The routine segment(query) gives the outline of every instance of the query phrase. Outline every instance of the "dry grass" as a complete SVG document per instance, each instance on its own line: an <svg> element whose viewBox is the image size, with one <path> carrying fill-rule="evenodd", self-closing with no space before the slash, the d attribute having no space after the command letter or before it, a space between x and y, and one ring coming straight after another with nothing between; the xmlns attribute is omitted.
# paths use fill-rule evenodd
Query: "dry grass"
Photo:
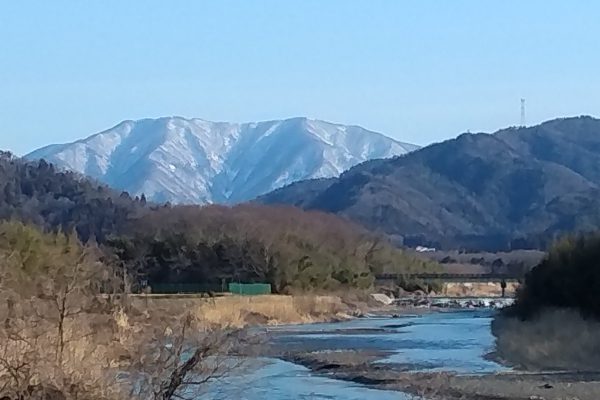
<svg viewBox="0 0 600 400"><path fill-rule="evenodd" d="M498 355L501 359L524 368L534 370L562 370L599 371L600 365L600 322L584 320L576 311L564 310L548 310L533 321L521 321L515 318L499 317L493 322L493 331L497 338L497 347Z"/></svg>
<svg viewBox="0 0 600 400"><path fill-rule="evenodd" d="M38 318L33 312L28 312L24 318L16 317L6 320L4 327L0 332L0 385L3 389L2 394L18 398L33 388L50 388L64 394L67 398L90 399L120 398L121 390L116 378L118 371L114 362L118 359L120 347L114 330L115 322L111 315L89 314L80 314L64 322L64 348L57 357L58 339L56 325L50 321ZM44 310L43 304L37 300L35 307L39 310Z"/></svg>
<svg viewBox="0 0 600 400"><path fill-rule="evenodd" d="M128 311L118 305L96 312L69 313L63 324L63 335L58 334L57 325L50 312L53 301L33 299L28 301L23 300L9 311L0 300L0 386L0 398L21 399L105 400L124 399L163 399L161 390L172 381L174 374L186 360L180 354L191 354L200 348L202 357L192 370L198 379L218 377L234 368L224 361L234 346L241 345L232 331L213 329L184 308L180 308L179 312L149 309L141 311L127 306ZM64 345L60 348L60 337L64 338ZM125 373L131 378L122 379Z"/></svg>
<svg viewBox="0 0 600 400"><path fill-rule="evenodd" d="M209 299L203 298L136 298L136 309L160 309L166 312L180 312L182 308L193 313L195 317L207 327L231 327L240 328L248 325L261 324L273 325L315 322L347 318L348 306L344 304L340 298L335 296L300 295L296 296L280 295L264 295L260 296L228 296Z"/></svg>
<svg viewBox="0 0 600 400"><path fill-rule="evenodd" d="M345 317L348 307L336 296L233 296L210 299L204 298L132 298L110 303L108 298L100 297L101 302L84 310L79 308L87 297L77 296L72 298L63 324L59 325L53 311L54 299L22 299L12 307L4 306L10 302L0 300L0 346L0 397L7 394L9 398L39 398L25 395L32 390L54 391L68 400L135 399L163 398L163 392L179 381L172 378L188 360L182 359L181 354L199 354L199 363L194 365L194 377L212 379L227 373L232 368L226 356L255 338L248 338L235 329L254 324L283 324L322 321ZM125 380L117 378L125 372L131 377ZM175 394L184 389L177 386ZM144 382L140 386L133 382Z"/></svg>

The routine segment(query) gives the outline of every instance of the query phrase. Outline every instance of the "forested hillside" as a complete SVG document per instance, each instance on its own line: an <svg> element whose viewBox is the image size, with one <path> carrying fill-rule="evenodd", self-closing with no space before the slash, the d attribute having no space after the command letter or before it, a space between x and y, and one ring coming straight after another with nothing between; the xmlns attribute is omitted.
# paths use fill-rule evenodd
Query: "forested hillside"
<svg viewBox="0 0 600 400"><path fill-rule="evenodd" d="M600 120L588 117L553 120L534 127L508 129L492 134L464 134L455 139L432 145L410 154L392 159L366 162L349 170L336 180L299 182L258 199L265 204L295 204L307 209L323 210L345 216L375 231L384 232L398 241L410 245L424 244L436 247L499 250L519 248L543 248L558 236L568 232L595 230L600 224Z"/></svg>
<svg viewBox="0 0 600 400"><path fill-rule="evenodd" d="M104 251L104 260L120 267L131 275L134 289L142 281L148 281L151 286L169 283L196 283L214 287L229 281L256 282L270 282L277 291L339 288L344 287L368 288L373 284L374 275L381 272L407 272L435 270L438 265L408 255L379 237L344 219L320 212L309 212L286 206L243 205L234 207L214 206L178 206L146 204L145 197L132 199L127 193L117 193L109 188L72 173L58 171L45 161L26 162L3 152L0 161L0 219L15 219L51 230L75 231L82 241L96 241Z"/></svg>
<svg viewBox="0 0 600 400"><path fill-rule="evenodd" d="M108 236L121 232L128 220L139 216L146 211L145 198L132 199L126 192L118 193L103 185L71 172L57 171L53 165L44 161L34 162L25 162L6 152L0 152L0 219L17 219L49 229L60 229L64 231L75 229L82 240L86 241L93 237L101 243Z"/></svg>

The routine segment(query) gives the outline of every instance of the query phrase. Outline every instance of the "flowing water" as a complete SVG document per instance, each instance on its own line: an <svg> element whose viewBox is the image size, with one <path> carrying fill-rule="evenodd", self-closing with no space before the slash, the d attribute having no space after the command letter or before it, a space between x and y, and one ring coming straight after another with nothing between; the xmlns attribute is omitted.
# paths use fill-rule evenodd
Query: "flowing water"
<svg viewBox="0 0 600 400"><path fill-rule="evenodd" d="M307 368L280 360L262 359L256 359L257 368L247 371L243 375L232 377L218 383L206 398L222 400L236 399L245 400L290 400L294 399L309 400L315 399L342 400L398 400L409 399L409 397L395 391L386 391L368 388L354 383L336 380L312 374Z"/></svg>
<svg viewBox="0 0 600 400"><path fill-rule="evenodd" d="M378 362L398 364L412 371L452 371L465 374L483 374L503 371L503 367L484 358L493 348L493 337L490 331L492 311L456 311L395 318L375 318L359 319L345 322L291 326L274 328L276 345L291 349L330 350L371 350L385 352L388 356ZM264 358L253 360L247 371L220 382L210 389L210 399L276 400L293 399L367 400L408 399L408 397L398 392L373 389L350 382L336 380L314 374L304 367L280 360Z"/></svg>

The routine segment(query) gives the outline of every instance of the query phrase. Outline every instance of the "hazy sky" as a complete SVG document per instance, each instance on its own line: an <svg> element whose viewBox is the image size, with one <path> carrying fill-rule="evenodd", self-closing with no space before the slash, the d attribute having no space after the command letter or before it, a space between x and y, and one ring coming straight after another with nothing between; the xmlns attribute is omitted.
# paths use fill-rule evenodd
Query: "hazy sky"
<svg viewBox="0 0 600 400"><path fill-rule="evenodd" d="M22 154L46 144L76 140L114 125L122 120L172 115L238 122L304 116L363 126L405 141L423 144L448 138L464 131L490 131L519 123L520 97L527 99L527 117L529 124L560 116L600 113L600 2L591 1L477 1L323 0L155 1L143 0L54 1L0 0L0 148Z"/></svg>

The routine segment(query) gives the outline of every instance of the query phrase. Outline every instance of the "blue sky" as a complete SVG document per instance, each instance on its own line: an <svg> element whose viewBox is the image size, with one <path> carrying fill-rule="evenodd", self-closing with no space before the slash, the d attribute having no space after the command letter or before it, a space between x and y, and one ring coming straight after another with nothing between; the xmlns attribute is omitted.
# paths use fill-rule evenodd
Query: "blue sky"
<svg viewBox="0 0 600 400"><path fill-rule="evenodd" d="M528 124L556 117L583 114L600 115L600 3L591 1L426 1L374 0L222 1L59 1L0 0L0 148L23 154L45 144L75 140L113 126L121 120L172 115L238 122L304 116L363 126L405 141L425 144L454 136L465 131L490 131L519 123L519 98L526 98Z"/></svg>

